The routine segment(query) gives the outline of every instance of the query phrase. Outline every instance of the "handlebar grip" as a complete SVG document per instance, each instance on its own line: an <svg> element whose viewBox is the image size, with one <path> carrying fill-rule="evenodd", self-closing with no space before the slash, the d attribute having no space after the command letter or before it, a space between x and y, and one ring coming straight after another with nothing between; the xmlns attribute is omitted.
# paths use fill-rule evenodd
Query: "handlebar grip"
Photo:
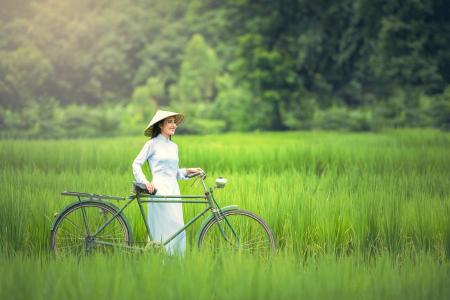
<svg viewBox="0 0 450 300"><path fill-rule="evenodd" d="M187 175L186 177L191 178L198 176L203 174L206 175L206 172L198 172L196 173L192 173Z"/></svg>

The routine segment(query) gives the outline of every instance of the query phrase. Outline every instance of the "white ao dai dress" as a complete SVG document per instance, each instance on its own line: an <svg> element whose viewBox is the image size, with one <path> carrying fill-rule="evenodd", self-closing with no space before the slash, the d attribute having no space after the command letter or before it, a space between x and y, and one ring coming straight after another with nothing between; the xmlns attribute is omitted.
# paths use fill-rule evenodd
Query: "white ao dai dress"
<svg viewBox="0 0 450 300"><path fill-rule="evenodd" d="M161 134L147 141L138 155L135 159L132 165L133 173L135 178L138 183L146 184L148 181L142 171L142 165L148 160L152 174L152 181L157 191L156 195L180 195L180 190L177 180L182 179L187 179L186 168L179 169L178 147L175 143ZM148 203L148 223L153 239L159 242L163 242L184 226L182 203ZM166 250L170 254L178 253L184 255L186 244L185 230L165 246Z"/></svg>

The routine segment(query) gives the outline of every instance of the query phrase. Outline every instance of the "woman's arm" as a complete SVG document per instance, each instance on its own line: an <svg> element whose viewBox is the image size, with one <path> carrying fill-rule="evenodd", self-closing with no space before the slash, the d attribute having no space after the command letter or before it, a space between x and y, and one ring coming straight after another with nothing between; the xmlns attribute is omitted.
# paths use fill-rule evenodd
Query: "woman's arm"
<svg viewBox="0 0 450 300"><path fill-rule="evenodd" d="M188 175L195 173L205 172L200 168L196 167L194 168L186 168L178 169L177 174L177 179L180 180L184 180L189 179Z"/></svg>
<svg viewBox="0 0 450 300"><path fill-rule="evenodd" d="M141 183L147 185L149 184L149 181L147 180L145 175L142 170L142 166L145 162L152 154L153 147L152 146L152 140L148 140L145 144L135 159L132 164L132 168L134 176L136 180L136 182Z"/></svg>
<svg viewBox="0 0 450 300"><path fill-rule="evenodd" d="M177 180L185 180L190 179L186 176L188 175L187 170L186 168L178 168L177 173Z"/></svg>

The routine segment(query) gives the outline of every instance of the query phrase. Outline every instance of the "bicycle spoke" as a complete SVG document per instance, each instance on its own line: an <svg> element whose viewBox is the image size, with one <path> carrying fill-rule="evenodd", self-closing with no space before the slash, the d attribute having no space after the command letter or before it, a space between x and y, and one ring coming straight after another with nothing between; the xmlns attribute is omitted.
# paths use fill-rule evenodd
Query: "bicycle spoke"
<svg viewBox="0 0 450 300"><path fill-rule="evenodd" d="M74 225L72 226L78 229L81 230L81 228L71 220L69 219L71 218L66 218L66 221L70 223L68 224Z"/></svg>
<svg viewBox="0 0 450 300"><path fill-rule="evenodd" d="M60 240L83 240L84 242L85 238L80 238L82 237L76 238L63 237L59 237Z"/></svg>
<svg viewBox="0 0 450 300"><path fill-rule="evenodd" d="M112 237L103 237L103 236L99 238L96 238L96 240L102 240L106 241L113 240L123 240L123 238L121 237L114 237L116 238Z"/></svg>
<svg viewBox="0 0 450 300"><path fill-rule="evenodd" d="M215 252L225 249L255 254L262 254L271 252L274 247L273 238L271 232L266 229L267 225L263 225L263 222L249 212L241 211L233 211L229 212L225 212L224 217L218 222L213 220L202 233L199 243L203 248L207 248Z"/></svg>
<svg viewBox="0 0 450 300"><path fill-rule="evenodd" d="M116 224L111 225L111 224L108 226L99 233L103 235L104 234L106 235L111 234L116 231L118 230L122 231L121 230L120 228L115 228L119 226ZM116 234L120 235L120 231L119 233ZM111 228L108 228L109 227Z"/></svg>
<svg viewBox="0 0 450 300"><path fill-rule="evenodd" d="M84 248L83 243L75 243L70 245L64 246L60 246L58 249L58 254L69 254L73 252L74 252L74 254L78 253L80 251ZM74 250L76 251L73 251Z"/></svg>
<svg viewBox="0 0 450 300"><path fill-rule="evenodd" d="M61 230L63 232L65 233L63 234L67 234L74 237L78 237L77 238L81 236L79 236L69 232L62 228L58 229ZM83 237L82 237L83 239L85 238Z"/></svg>
<svg viewBox="0 0 450 300"><path fill-rule="evenodd" d="M59 254L81 254L87 252L100 252L111 251L113 245L96 244L96 241L117 244L128 244L128 230L125 223L121 219L120 215L111 220L116 212L101 203L83 203L78 206L73 207L70 211L63 215L62 219L57 225L52 235L52 249ZM92 235L107 222L110 220L112 221L95 236L87 237L82 209L84 210L86 220L89 225L89 231Z"/></svg>

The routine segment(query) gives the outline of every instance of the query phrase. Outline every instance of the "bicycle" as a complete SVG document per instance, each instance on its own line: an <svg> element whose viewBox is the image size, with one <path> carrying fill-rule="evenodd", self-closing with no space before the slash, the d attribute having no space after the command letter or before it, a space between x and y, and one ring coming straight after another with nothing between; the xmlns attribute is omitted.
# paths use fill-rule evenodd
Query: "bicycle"
<svg viewBox="0 0 450 300"><path fill-rule="evenodd" d="M77 197L78 201L70 204L57 214L51 228L51 250L57 255L87 254L93 252L105 252L118 248L137 250L145 250L145 247L136 246L133 241L131 227L124 211L132 202L137 202L148 236L151 245L161 249L203 216L209 212L209 216L205 219L196 236L196 243L199 249L209 249L215 252L225 249L235 250L260 255L271 253L275 250L275 240L271 229L261 217L249 211L239 209L237 205L231 205L220 208L214 196L214 190L218 188L224 188L227 181L221 177L216 179L214 187L207 187L205 183L206 171L189 175L190 178L197 177L202 184L204 195L160 195L150 194L144 185L133 183L133 190L130 196L122 197L79 192L64 191L60 195ZM143 206L146 203L172 203L205 204L206 208L195 216L165 241L153 241ZM128 201L121 209L112 203L104 200Z"/></svg>

